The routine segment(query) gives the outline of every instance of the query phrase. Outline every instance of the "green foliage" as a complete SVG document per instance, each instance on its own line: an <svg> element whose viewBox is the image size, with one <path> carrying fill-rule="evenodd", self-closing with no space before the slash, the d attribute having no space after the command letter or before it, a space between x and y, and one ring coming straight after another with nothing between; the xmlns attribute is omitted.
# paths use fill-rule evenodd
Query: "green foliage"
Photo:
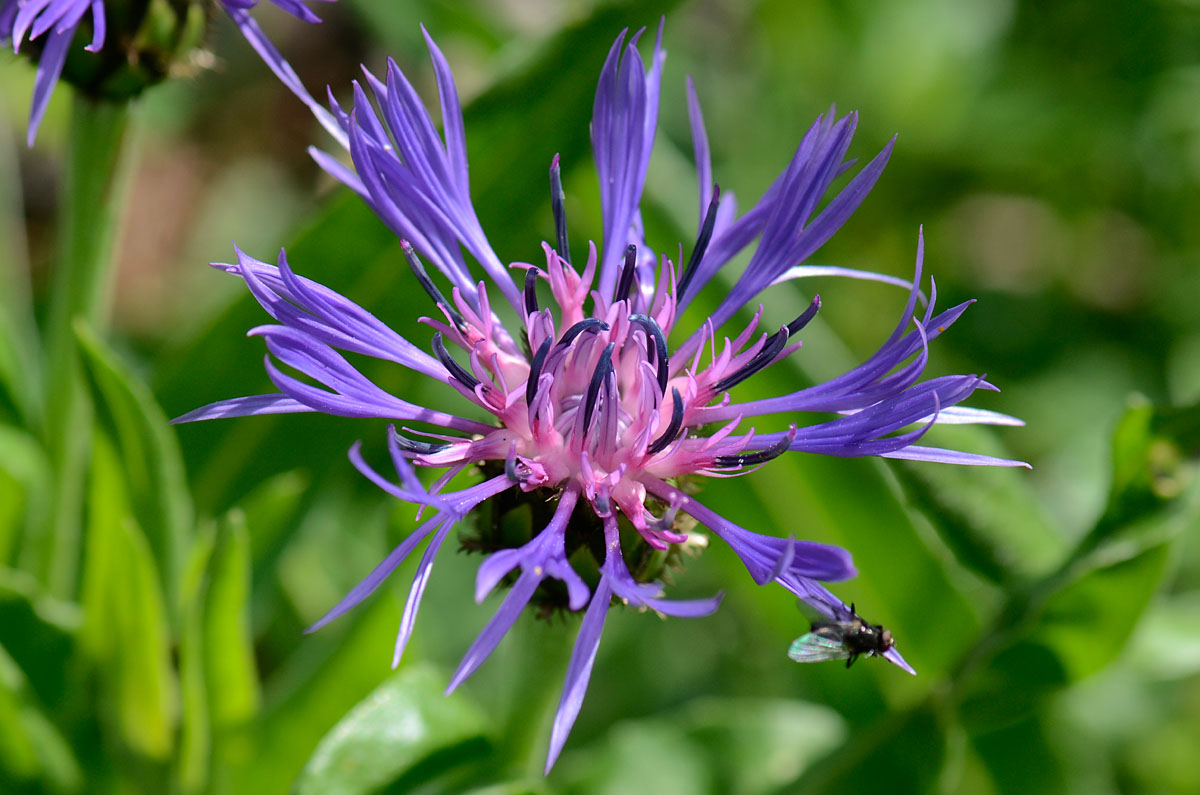
<svg viewBox="0 0 1200 795"><path fill-rule="evenodd" d="M125 116L106 106L76 124L65 218L47 229L41 152L16 164L0 143L0 792L354 793L699 792L1194 792L1199 785L1200 547L1197 542L1200 391L1198 91L1192 55L1200 22L1185 4L1119 3L1102 15L1084 3L764 3L514 4L346 0L320 9L327 25L277 34L311 86L330 84L342 99L361 58L374 70L391 54L431 102L434 87L415 20L424 20L447 54L465 97L473 197L484 229L504 260L536 260L551 229L545 168L561 153L573 246L602 235L587 133L596 75L616 32L669 18L660 128L644 205L648 242L671 257L694 238L696 201L682 78L695 77L722 189L747 210L791 156L805 126L833 101L864 114L851 155L868 158L898 129L898 148L874 195L819 256L822 262L908 275L917 226L923 222L942 305L981 298L931 349L930 374L984 370L1005 392L972 403L1025 418L1026 429L934 428L926 443L1030 460L1034 471L785 455L745 478L704 484L704 503L750 529L846 546L861 572L835 592L892 630L917 678L879 662L794 666L784 651L809 625L783 590L754 586L741 563L717 538L667 588L673 598L728 593L718 614L690 622L612 610L579 720L553 773L542 778L547 730L578 618L518 628L466 686L442 697L451 670L499 602L471 600L477 557L444 549L399 670L388 668L412 560L363 605L316 634L303 631L415 527L413 515L356 474L344 454L360 438L368 461L384 461L382 423L309 415L267 416L172 427L166 420L211 401L274 390L262 369L262 343L243 334L267 318L235 278L201 268L283 223L291 266L357 301L421 347L431 334L416 318L435 311L410 276L394 236L349 190L324 191L302 153L308 124L239 39L213 39L223 69L151 91L136 120L135 212L123 232L114 329L108 329L106 251L122 202L115 168ZM895 288L822 280L774 288L762 296L766 326L786 321L818 291L824 304L800 351L738 387L740 398L781 394L846 371L889 334L903 300ZM370 379L416 403L470 410L439 385L383 363L354 361ZM712 310L732 277L723 276L687 310L686 327ZM138 247L156 236L187 241L147 259ZM52 106L42 137L62 135Z"/></svg>
<svg viewBox="0 0 1200 795"><path fill-rule="evenodd" d="M92 512L86 536L81 604L85 615L79 641L84 652L94 664L111 700L113 727L133 751L156 760L166 760L172 752L178 715L178 685L171 667L166 600L151 548L132 512L121 476L122 465L111 443L99 434L94 441L92 480L87 500Z"/></svg>
<svg viewBox="0 0 1200 795"><path fill-rule="evenodd" d="M295 784L299 795L367 795L388 786L393 791L410 791L444 775L487 748L487 723L483 714L462 696L442 697L442 675L427 667L405 667L389 678L344 716L318 745Z"/></svg>
<svg viewBox="0 0 1200 795"><path fill-rule="evenodd" d="M127 488L128 508L145 533L168 592L174 593L191 533L192 511L176 439L167 426L166 417L145 385L136 380L88 327L82 325L76 328L79 343L90 375L94 380L95 405L99 427L117 444L116 454Z"/></svg>

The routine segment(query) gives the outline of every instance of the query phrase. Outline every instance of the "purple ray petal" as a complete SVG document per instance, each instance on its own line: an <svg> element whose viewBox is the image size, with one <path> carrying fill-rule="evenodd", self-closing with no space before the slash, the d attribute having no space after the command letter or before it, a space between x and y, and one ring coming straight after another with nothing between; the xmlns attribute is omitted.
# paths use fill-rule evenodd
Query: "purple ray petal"
<svg viewBox="0 0 1200 795"><path fill-rule="evenodd" d="M902 450L881 454L881 457L887 458L975 466L988 466L1032 468L1027 462L945 449L919 446L909 446Z"/></svg>
<svg viewBox="0 0 1200 795"><path fill-rule="evenodd" d="M689 75L686 79L687 100L689 121L692 132L693 146L699 192L699 211L698 230L703 225L713 190L713 182L710 149L702 112L692 79ZM714 235L719 233L714 230Z"/></svg>
<svg viewBox="0 0 1200 795"><path fill-rule="evenodd" d="M770 581L780 557L791 553L793 559L782 576L800 576L834 582L855 577L857 572L847 551L839 547L807 541L795 541L757 534L736 525L707 508L692 497L659 479L644 474L643 481L648 491L664 500L675 504L721 538L732 547L759 585ZM788 545L792 546L791 552L785 549Z"/></svg>
<svg viewBox="0 0 1200 795"><path fill-rule="evenodd" d="M214 419L258 415L288 413L304 413L316 410L284 394L266 394L222 400L207 405L170 420L170 424L180 424Z"/></svg>
<svg viewBox="0 0 1200 795"><path fill-rule="evenodd" d="M454 523L445 522L431 541L421 559L406 601L394 649L392 664L393 669L398 667L407 643L411 636L421 601L430 576L435 558Z"/></svg>
<svg viewBox="0 0 1200 795"><path fill-rule="evenodd" d="M905 671L915 676L917 673L907 662L893 646L881 655L885 659Z"/></svg>
<svg viewBox="0 0 1200 795"><path fill-rule="evenodd" d="M322 127L344 147L348 146L346 134L330 113L312 97L292 67L273 44L252 16L245 9L233 6L226 0L224 5L228 13L246 40L280 81L302 102L308 107ZM307 21L321 21L297 3L295 5L311 16ZM279 6L278 0L272 0Z"/></svg>
<svg viewBox="0 0 1200 795"><path fill-rule="evenodd" d="M415 420L471 433L488 433L493 426L413 404L389 394L376 386L332 349L295 330L280 325L254 328L251 333L264 338L271 353L283 363L318 381L334 392L311 386L283 373L267 358L266 365L268 376L282 392L320 411L341 416Z"/></svg>
<svg viewBox="0 0 1200 795"><path fill-rule="evenodd" d="M645 603L654 610L668 616L682 618L697 618L704 617L714 614L719 608L724 596L723 591L712 597L690 600L673 600L653 598L646 599Z"/></svg>
<svg viewBox="0 0 1200 795"><path fill-rule="evenodd" d="M491 620L484 628L468 650L445 691L448 696L485 661L519 616L542 580L542 574L529 570L522 573Z"/></svg>
<svg viewBox="0 0 1200 795"><path fill-rule="evenodd" d="M458 248L460 244L476 259L495 285L518 313L522 305L520 291L495 253L481 227L470 199L461 108L454 82L443 56L426 32L440 94L446 132L446 141L439 137L427 110L404 73L389 59L386 84L363 70L391 137L384 132L374 107L356 86L354 110L350 117L350 152L370 207L399 235L408 240L469 297L475 290Z"/></svg>
<svg viewBox="0 0 1200 795"><path fill-rule="evenodd" d="M819 277L838 277L879 282L911 290L913 285L910 280L869 271L842 267L813 265L799 265L789 268L771 282L772 286L796 279ZM924 294L920 294L924 301Z"/></svg>
<svg viewBox="0 0 1200 795"><path fill-rule="evenodd" d="M305 630L305 634L315 632L355 607L376 590L407 557L438 523L444 521L440 515L427 521L415 530L361 581L353 588L331 609L320 619Z"/></svg>
<svg viewBox="0 0 1200 795"><path fill-rule="evenodd" d="M475 671L489 655L516 619L542 580L549 575L563 579L568 567L565 557L563 537L566 525L578 500L579 488L569 488L561 495L551 521L534 539L517 550L510 550L519 554L522 573L494 617L476 639L460 664L446 691L451 692Z"/></svg>
<svg viewBox="0 0 1200 795"><path fill-rule="evenodd" d="M602 212L604 223L604 245L599 271L598 290L603 297L611 296L615 287L636 211L640 202L657 124L658 102L662 65L666 55L661 46L662 25L660 23L650 69L648 73L636 46L641 31L624 44L624 31L615 41L603 66L594 101L591 134L595 162L600 181Z"/></svg>
<svg viewBox="0 0 1200 795"><path fill-rule="evenodd" d="M458 189L465 194L469 191L468 162L465 139L465 128L457 91L450 68L443 54L422 23L420 27L433 64L440 99L447 158Z"/></svg>
<svg viewBox="0 0 1200 795"><path fill-rule="evenodd" d="M316 163L333 178L355 191L364 199L368 198L367 190L357 175L350 169L345 166L333 156L311 145L307 151Z"/></svg>
<svg viewBox="0 0 1200 795"><path fill-rule="evenodd" d="M611 594L607 581L602 580L598 586L583 619L568 666L563 689L555 715L544 774L548 775L559 755L582 706L597 652L603 628L610 604Z"/></svg>
<svg viewBox="0 0 1200 795"><path fill-rule="evenodd" d="M938 416L938 424L954 425L967 424L979 424L1005 426L1022 427L1026 425L1024 421L1009 415L989 410L959 406L951 406L943 409Z"/></svg>
<svg viewBox="0 0 1200 795"><path fill-rule="evenodd" d="M52 31L46 38L46 42L40 57L37 69L28 125L27 144L30 148L34 145L36 134L46 110L51 96L62 70L70 44L74 36L75 30L64 31Z"/></svg>
<svg viewBox="0 0 1200 795"><path fill-rule="evenodd" d="M440 381L444 381L444 369L437 360L402 337L360 306L338 293L310 280L296 275L288 265L285 252L281 250L276 267L251 257L235 247L238 257L238 265L218 264L214 266L243 278L256 299L271 316L283 324L312 337L318 342L337 348L397 363Z"/></svg>
<svg viewBox="0 0 1200 795"><path fill-rule="evenodd" d="M476 574L475 601L480 604L502 579L510 572L521 564L524 553L524 547L521 548L502 550L490 554L479 566Z"/></svg>
<svg viewBox="0 0 1200 795"><path fill-rule="evenodd" d="M103 0L92 0L91 9L93 24L93 39L84 49L94 53L100 51L104 44L106 36L106 20L104 10L104 4Z"/></svg>

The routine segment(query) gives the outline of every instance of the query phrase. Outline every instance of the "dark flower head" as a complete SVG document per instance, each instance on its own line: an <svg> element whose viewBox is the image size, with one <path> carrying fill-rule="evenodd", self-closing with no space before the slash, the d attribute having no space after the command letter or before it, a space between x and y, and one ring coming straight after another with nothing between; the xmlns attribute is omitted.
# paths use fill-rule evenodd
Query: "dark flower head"
<svg viewBox="0 0 1200 795"><path fill-rule="evenodd" d="M225 400L191 412L177 421L302 411L392 420L387 440L399 483L380 475L353 448L352 463L385 492L428 509L431 516L312 629L321 627L366 598L424 539L429 539L405 607L395 659L403 652L436 554L451 528L484 503L501 516L524 504L535 522L514 536L493 518L467 546L491 552L478 569L475 600L481 601L501 582L511 589L450 680L451 691L480 666L523 610L549 582L566 609L585 612L553 730L547 769L553 764L579 711L609 606L616 601L670 615L696 617L714 612L721 597L690 602L667 601L645 554L670 554L695 541L698 522L732 547L757 583L776 582L832 618L850 610L821 584L855 576L849 553L834 546L755 533L711 511L691 493L697 476L740 476L782 454L798 452L1012 466L1020 463L917 444L935 422L1016 422L1001 415L958 408L976 390L993 388L978 375L958 375L922 380L929 344L956 320L967 304L935 313L933 287L921 312L922 246L919 236L915 272L897 329L865 363L826 383L765 400L735 401L738 385L798 350L803 329L821 307L816 297L785 325L760 331L761 311L731 338L717 336L738 309L778 282L829 272L800 264L832 236L863 200L885 166L892 144L855 172L847 156L857 116L818 116L782 173L755 206L742 216L712 182L706 138L696 95L688 90L701 198L698 236L685 265L651 252L642 238L639 206L655 132L663 54L660 30L648 67L637 48L638 36L617 38L601 71L591 128L601 188L604 240L575 266L567 237L558 159L549 167L557 236L537 262L505 265L490 246L471 203L461 109L450 69L426 33L441 99L442 135L404 74L390 61L383 80L366 71L348 110L333 102L332 111L347 140L353 172L319 151L321 165L360 194L401 239L411 268L436 309L428 351L412 343L336 292L294 274L282 252L275 266L238 252L236 263L216 266L240 277L276 323L255 328L270 352L266 368L279 393ZM339 351L386 359L459 393L469 413L416 405L371 383ZM756 238L761 239L747 266L713 316L696 329L679 328L680 312L719 270ZM450 492L450 479L467 469L480 474L478 485ZM766 414L788 430L759 433L745 420ZM428 489L415 475L414 465L444 471ZM835 180L850 174L841 189L823 203ZM464 252L484 271L486 282L472 272ZM911 671L894 648L886 658ZM889 279L853 271L834 271L859 278Z"/></svg>
<svg viewBox="0 0 1200 795"><path fill-rule="evenodd" d="M103 48L106 37L106 20L103 0L69 0L63 3L46 0L0 0L0 40L10 40L15 53L19 51L23 41L43 38L31 105L27 139L28 146L32 146L53 90L63 69L70 46L86 14L91 16L92 39L85 49L94 53Z"/></svg>
<svg viewBox="0 0 1200 795"><path fill-rule="evenodd" d="M90 42L83 48L94 55L112 49L111 57L97 56L88 72L66 77L93 97L122 100L167 77L174 59L199 44L206 23L203 0L187 0L181 3L124 3L113 0L0 0L0 40L10 40L15 53L27 42L40 47L27 135L27 143L31 147L55 86L63 72L71 46L80 27L90 25ZM298 77L248 13L260 0L215 0L227 11L247 39L276 75L312 108L318 117L336 135L340 133L330 121L328 113L309 96ZM337 0L268 0L290 14L311 24L321 21L305 4Z"/></svg>

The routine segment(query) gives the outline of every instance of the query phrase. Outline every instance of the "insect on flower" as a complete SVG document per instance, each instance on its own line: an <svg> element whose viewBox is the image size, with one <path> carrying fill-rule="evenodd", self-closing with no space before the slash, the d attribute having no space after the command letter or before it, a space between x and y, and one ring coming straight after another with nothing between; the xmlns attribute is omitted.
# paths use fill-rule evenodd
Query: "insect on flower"
<svg viewBox="0 0 1200 795"><path fill-rule="evenodd" d="M810 632L796 639L789 648L788 657L797 662L817 662L846 659L846 668L851 667L860 655L873 656L882 656L894 647L892 632L881 625L871 625L858 616L853 602L849 609L852 616L849 620L813 622Z"/></svg>
<svg viewBox="0 0 1200 795"><path fill-rule="evenodd" d="M280 392L217 401L175 421L311 411L393 421L386 439L398 483L369 465L357 444L349 454L354 465L382 490L433 513L311 629L340 617L372 593L427 538L403 614L393 660L397 664L409 639L435 557L452 529L479 508L462 546L488 554L477 569L475 599L480 603L502 583L510 590L449 681L448 693L477 671L527 606L584 612L552 731L546 770L553 765L580 710L609 607L622 603L672 616L701 617L716 611L721 596L691 601L664 600L661 576L698 537L699 524L734 549L758 585L776 582L837 621L853 612L822 585L856 576L849 553L839 547L752 532L707 507L695 495L696 478L741 476L787 453L887 457L973 465L1021 466L1020 462L918 445L934 422L1018 422L1002 415L957 406L978 389L994 389L976 374L922 379L930 342L951 326L971 302L935 314L932 284L922 313L922 240L906 304L895 331L866 362L829 381L761 400L733 400L735 388L800 349L798 338L821 307L815 296L791 320L760 332L761 305L744 328L724 338L722 327L761 292L785 281L821 274L898 281L862 272L802 265L853 214L884 168L892 143L856 171L826 204L821 199L855 164L847 155L858 117L822 114L808 130L783 172L755 205L739 217L733 197L715 186L699 102L689 81L688 102L699 187L698 237L682 267L647 246L639 209L655 132L663 60L660 28L649 67L623 31L602 66L590 132L600 182L604 237L577 267L568 238L559 157L551 159L550 182L556 244L543 243L539 262L505 264L493 250L472 206L462 112L449 66L426 32L441 102L441 135L405 74L389 60L385 81L364 69L365 85L353 84L353 108L330 105L348 144L353 170L325 152L313 152L320 165L360 195L401 240L404 258L431 302L429 353L339 293L295 274L282 251L275 266L238 251L237 262L214 266L241 278L275 323L253 329L268 347L267 373ZM375 385L339 351L393 362L458 394L461 408L420 406ZM682 312L720 270L758 238L754 255L710 316L694 329L681 326ZM760 433L742 422L756 416L781 429ZM442 471L429 487L416 476L415 466ZM894 647L882 656L911 671ZM475 485L451 489L468 472Z"/></svg>

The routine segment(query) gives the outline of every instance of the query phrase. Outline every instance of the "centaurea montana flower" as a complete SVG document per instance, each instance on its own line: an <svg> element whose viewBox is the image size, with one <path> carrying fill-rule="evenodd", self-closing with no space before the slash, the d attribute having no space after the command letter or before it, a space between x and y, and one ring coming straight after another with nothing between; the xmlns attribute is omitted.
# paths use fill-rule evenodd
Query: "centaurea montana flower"
<svg viewBox="0 0 1200 795"><path fill-rule="evenodd" d="M655 131L663 59L661 28L648 69L636 47L639 36L618 36L602 68L591 128L602 199L604 247L590 244L582 272L571 263L557 156L550 169L557 245L542 244L544 263L511 265L524 275L518 284L488 243L471 203L462 114L453 78L442 53L426 33L441 100L442 137L405 75L390 61L384 82L365 70L366 89L355 83L351 111L330 103L349 144L353 172L322 152L313 153L325 168L359 193L399 237L408 263L442 317L421 319L434 329L429 354L341 295L294 273L282 251L275 266L238 251L237 263L215 265L241 278L276 324L256 328L274 359L317 384L284 371L268 355L265 368L280 392L221 401L191 412L176 421L308 411L433 425L436 431L389 430L388 445L398 485L368 466L356 444L349 456L359 471L387 492L433 513L312 629L325 625L365 599L425 540L429 539L407 599L393 661L403 653L436 555L451 529L479 506L525 500L540 530L518 545L482 545L490 554L477 569L476 602L507 579L511 589L450 680L451 692L481 665L544 583L555 580L569 610L585 611L554 724L546 770L554 763L581 706L608 609L615 600L669 615L695 617L716 611L720 597L684 602L665 600L652 572L631 572L630 539L657 551L685 543L696 521L732 546L758 584L777 582L832 620L845 620L851 610L821 584L855 576L849 553L839 547L754 533L713 512L681 487L683 478L740 475L788 451L1009 466L1020 462L917 445L934 422L1008 422L1005 416L957 407L976 390L994 388L977 375L955 375L921 381L929 343L957 319L968 304L934 314L935 289L920 316L922 241L905 309L895 331L869 360L831 381L766 400L734 402L728 391L797 350L796 336L819 310L819 298L779 329L758 334L761 306L747 327L717 348L717 331L744 305L772 284L817 273L865 277L861 272L799 265L840 228L873 186L891 151L890 143L818 211L829 186L853 166L845 160L857 116L821 115L807 132L787 167L753 208L738 218L733 200L714 186L700 106L689 81L688 99L701 195L698 239L685 268L652 253L643 242L639 206ZM411 403L370 383L338 350L393 362L454 389L488 421ZM711 317L689 334L677 327L681 311L727 262L757 238L761 239L742 275ZM770 433L740 430L743 418L777 416L789 430ZM595 557L592 588L572 565L582 549ZM483 480L460 491L447 490L452 477L473 467ZM429 488L417 478L413 464L445 470ZM452 287L449 299L425 268L418 251ZM491 285L471 275L463 250L479 264ZM800 418L813 412L842 416L801 426ZM509 309L519 320L515 333L499 319ZM913 671L893 648L886 659ZM509 306L493 311L492 293Z"/></svg>
<svg viewBox="0 0 1200 795"><path fill-rule="evenodd" d="M16 53L23 43L44 37L38 63L28 125L27 142L31 147L54 88L63 70L70 47L78 30L89 15L91 22L91 42L84 48L91 53L99 53L109 36L109 21L104 0L0 0L0 40L10 40ZM249 12L260 0L217 0L231 17L251 45L280 80L309 106L317 117L336 138L342 134L327 112L308 94L298 76L266 36ZM273 4L303 21L317 24L321 21L305 4L311 2L336 2L336 0L268 0ZM136 38L133 30L123 37L118 30L118 40ZM128 23L138 27L143 23L139 18Z"/></svg>

